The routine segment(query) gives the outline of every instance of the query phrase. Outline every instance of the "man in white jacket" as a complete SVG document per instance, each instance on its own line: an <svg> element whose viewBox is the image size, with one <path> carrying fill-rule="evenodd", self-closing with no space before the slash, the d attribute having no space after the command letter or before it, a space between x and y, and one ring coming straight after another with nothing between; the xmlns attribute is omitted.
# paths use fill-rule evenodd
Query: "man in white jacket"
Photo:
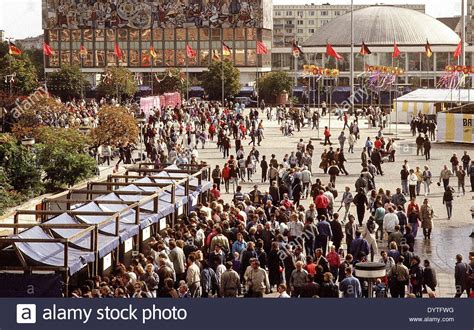
<svg viewBox="0 0 474 330"><path fill-rule="evenodd" d="M383 230L389 235L393 232L395 231L395 226L399 224L399 220L397 216L394 211L393 207L389 207L388 211L385 215L383 219Z"/></svg>

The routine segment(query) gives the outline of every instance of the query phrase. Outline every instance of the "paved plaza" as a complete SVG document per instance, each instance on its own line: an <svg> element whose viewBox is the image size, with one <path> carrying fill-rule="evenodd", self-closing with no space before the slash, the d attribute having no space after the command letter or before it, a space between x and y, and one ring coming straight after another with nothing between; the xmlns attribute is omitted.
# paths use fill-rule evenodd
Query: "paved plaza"
<svg viewBox="0 0 474 330"><path fill-rule="evenodd" d="M405 124L398 124L398 150L395 163L382 163L383 176L376 176L377 189L382 188L395 192L396 188L400 186L400 172L403 161L407 159L411 169L419 165L421 169L426 164L431 168L434 182L431 186L431 193L428 197L435 213L434 226L431 240L424 240L420 229L415 245L415 251L422 259L429 259L437 272L438 282L438 296L445 297L454 296L454 274L455 256L459 253L463 255L466 261L469 252L474 250L474 240L469 235L474 224L471 215L470 208L473 204L473 195L470 190L469 178L466 178L466 196L454 194L453 217L448 221L446 210L442 203L443 187L438 187L435 183L439 178L439 174L444 164L451 166L449 160L454 152L460 156L466 149L472 156L474 149L469 145L432 143L431 159L426 162L424 156L417 156L414 138L409 130L409 126ZM318 137L317 131L306 126L299 131L295 131L293 136L283 136L276 120L268 121L265 117L264 122L264 140L257 148L261 155L266 155L268 160L271 154L275 154L280 163L284 155L296 150L297 144L302 137L305 142ZM368 136L375 137L377 133L377 128L368 128L366 119L360 119L361 138L357 141L353 155L345 151L345 156L348 161L346 165L349 175L338 176L335 183L340 196L336 199L335 210L340 206L342 193L345 186L349 186L354 191L354 183L361 171L360 156L363 147ZM215 143L211 142L204 150L199 149L199 158L208 162L213 169L217 165L223 166L224 160ZM325 147L318 141L312 141L315 146L312 169L313 179L320 178L324 184L329 181L329 175L325 174L318 168L321 153ZM340 133L344 123L332 115L330 123L333 147L338 148L337 137ZM257 163L257 173L253 175L253 182L242 183L243 191L248 193L255 184L259 184L259 188L263 193L268 187L268 183L260 185L261 171ZM395 137L395 123L385 129L386 137ZM329 116L323 117L320 124L320 137L325 126L329 126ZM247 144L251 141L247 139L242 141L246 155L251 147ZM452 177L450 183L457 190L457 177ZM233 195L223 193L224 201L231 201ZM302 205L307 207L312 200L302 200ZM355 215L355 208L353 204L350 211ZM423 196L420 196L417 202L421 204ZM235 152L235 148L231 147L231 153ZM379 241L379 249L384 248Z"/></svg>

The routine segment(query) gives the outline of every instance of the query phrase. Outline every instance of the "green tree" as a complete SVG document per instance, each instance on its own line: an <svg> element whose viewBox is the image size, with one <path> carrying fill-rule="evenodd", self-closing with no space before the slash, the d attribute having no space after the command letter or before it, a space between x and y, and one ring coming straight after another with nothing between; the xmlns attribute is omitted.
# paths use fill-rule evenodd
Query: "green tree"
<svg viewBox="0 0 474 330"><path fill-rule="evenodd" d="M95 160L86 153L89 142L89 139L77 130L71 129L43 127L38 130L38 153L39 163L46 174L45 179L49 181L51 188L59 187L63 185L71 186L84 179L91 177L94 173L96 165Z"/></svg>
<svg viewBox="0 0 474 330"><path fill-rule="evenodd" d="M42 49L26 49L28 50L24 50L24 52L29 58L36 69L37 74L39 82L40 81L44 81L44 57ZM21 44L19 46L21 49Z"/></svg>
<svg viewBox="0 0 474 330"><path fill-rule="evenodd" d="M42 190L41 177L41 171L36 165L36 155L34 151L19 144L17 140L11 136L6 134L0 135L0 165L3 169L9 183L14 190L24 193L33 194Z"/></svg>
<svg viewBox="0 0 474 330"><path fill-rule="evenodd" d="M14 83L11 85L13 94L23 95L27 95L31 93L39 86L38 81L37 72L35 67L27 55L23 54L19 56L14 56L7 54L0 59L0 75L2 78L5 76L14 74ZM4 79L0 79L0 88L5 91L10 91L10 82Z"/></svg>
<svg viewBox="0 0 474 330"><path fill-rule="evenodd" d="M285 72L280 71L278 72L273 72L269 73L262 77L258 79L258 92L261 99L262 97L265 101L270 103L275 102L277 96L286 91L290 96L292 89L293 85L293 81L289 74Z"/></svg>
<svg viewBox="0 0 474 330"><path fill-rule="evenodd" d="M237 94L240 88L240 73L238 69L234 67L230 61L224 59L224 63L220 62L214 61L209 65L208 70L202 73L201 85L212 100L220 100L222 95L222 72L224 75L224 95L226 98L231 97Z"/></svg>
<svg viewBox="0 0 474 330"><path fill-rule="evenodd" d="M180 70L176 68L171 68L168 72L164 73L157 78L161 80L159 83L155 81L154 84L154 94L159 94L176 92L185 93L186 89L186 79L185 74L180 72Z"/></svg>
<svg viewBox="0 0 474 330"><path fill-rule="evenodd" d="M125 68L121 67L108 67L105 72L101 81L97 88L97 92L103 96L112 97L116 98L121 99L122 96L130 97L134 95L138 90L137 86L135 82L133 73L129 70Z"/></svg>
<svg viewBox="0 0 474 330"><path fill-rule="evenodd" d="M91 137L95 146L106 144L119 146L125 143L136 143L139 133L138 125L134 117L125 107L119 106L104 106L99 110L98 115L99 122L98 126L91 131Z"/></svg>
<svg viewBox="0 0 474 330"><path fill-rule="evenodd" d="M57 96L61 98L61 100L66 101L81 97L85 89L89 86L89 82L88 82L78 66L63 65L59 70L48 75L48 89L52 94Z"/></svg>

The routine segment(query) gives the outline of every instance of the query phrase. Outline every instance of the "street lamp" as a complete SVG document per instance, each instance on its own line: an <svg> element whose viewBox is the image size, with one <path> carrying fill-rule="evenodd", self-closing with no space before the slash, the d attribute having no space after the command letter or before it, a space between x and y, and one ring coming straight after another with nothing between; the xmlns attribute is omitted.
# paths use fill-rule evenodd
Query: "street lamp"
<svg viewBox="0 0 474 330"><path fill-rule="evenodd" d="M139 155L140 159L140 163L143 159L143 143L144 145L143 136L143 127L146 122L146 118L144 117L140 117L136 118L136 120L139 125L140 129L140 141L139 139L140 147L140 151Z"/></svg>

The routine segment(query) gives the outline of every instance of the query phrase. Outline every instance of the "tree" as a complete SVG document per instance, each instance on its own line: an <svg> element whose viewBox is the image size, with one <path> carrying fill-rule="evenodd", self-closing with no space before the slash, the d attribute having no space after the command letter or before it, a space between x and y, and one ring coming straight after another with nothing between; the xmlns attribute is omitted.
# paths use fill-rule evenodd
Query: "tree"
<svg viewBox="0 0 474 330"><path fill-rule="evenodd" d="M64 185L72 186L81 180L89 177L94 174L96 164L94 159L86 153L90 142L89 138L77 130L73 129L44 127L37 129L38 155L39 163L46 174L45 180L49 180L51 188Z"/></svg>
<svg viewBox="0 0 474 330"><path fill-rule="evenodd" d="M137 86L134 80L133 73L127 69L122 67L108 67L105 72L101 81L97 88L98 93L104 96L119 98L119 99L123 96L130 97L134 95L137 91Z"/></svg>
<svg viewBox="0 0 474 330"><path fill-rule="evenodd" d="M35 67L27 55L23 54L19 56L14 56L7 54L0 59L0 76L4 77L5 76L14 74L14 81L11 85L13 94L23 95L27 95L31 93L39 86L37 72ZM10 92L10 81L1 78L0 83L0 88L5 91Z"/></svg>
<svg viewBox="0 0 474 330"><path fill-rule="evenodd" d="M75 98L81 97L83 93L85 88L89 87L89 83L82 72L78 66L63 65L58 71L51 73L48 77L48 90L54 95L58 96L64 101L69 101Z"/></svg>
<svg viewBox="0 0 474 330"><path fill-rule="evenodd" d="M272 72L258 79L258 91L260 98L262 98L267 102L275 102L276 98L282 93L286 91L290 96L292 90L293 82L292 78L285 72L280 71L278 72Z"/></svg>
<svg viewBox="0 0 474 330"><path fill-rule="evenodd" d="M213 61L209 66L207 71L203 72L201 81L202 86L211 100L220 100L222 96L222 71L224 75L224 94L225 98L232 97L239 92L240 86L240 73L238 69L237 70L229 60L225 60L222 62Z"/></svg>
<svg viewBox="0 0 474 330"><path fill-rule="evenodd" d="M24 50L24 52L30 59L36 70L38 78L38 81L44 81L44 57L42 49L28 49ZM21 49L21 44L19 46Z"/></svg>
<svg viewBox="0 0 474 330"><path fill-rule="evenodd" d="M99 122L98 126L91 131L91 136L95 146L99 146L104 144L115 145L117 146L126 143L136 143L139 133L138 125L132 114L123 106L104 106L99 110L98 115Z"/></svg>
<svg viewBox="0 0 474 330"><path fill-rule="evenodd" d="M20 145L15 138L7 134L0 135L0 165L3 169L9 183L15 191L31 194L42 190L41 179L41 171L36 165L36 155L33 150Z"/></svg>
<svg viewBox="0 0 474 330"><path fill-rule="evenodd" d="M154 86L154 92L159 94L176 92L185 93L186 89L186 79L185 74L180 72L180 70L176 68L172 68L167 72L157 78L161 81L159 82L155 81Z"/></svg>
<svg viewBox="0 0 474 330"><path fill-rule="evenodd" d="M12 130L12 134L19 140L26 137L38 139L38 129L44 126L39 117L46 119L50 118L54 113L58 114L66 111L65 104L41 92L37 91L21 102L15 109L12 115L16 121L13 125Z"/></svg>

